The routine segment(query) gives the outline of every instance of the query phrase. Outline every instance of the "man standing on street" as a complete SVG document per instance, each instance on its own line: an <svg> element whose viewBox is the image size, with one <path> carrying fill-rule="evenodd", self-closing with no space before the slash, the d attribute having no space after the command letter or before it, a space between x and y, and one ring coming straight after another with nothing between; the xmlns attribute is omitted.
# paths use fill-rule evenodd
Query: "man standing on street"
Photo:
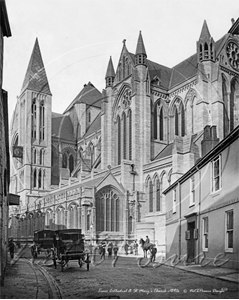
<svg viewBox="0 0 239 300"><path fill-rule="evenodd" d="M15 258L14 257L14 253L15 245L12 238L11 240L10 238L9 244L8 245L11 259Z"/></svg>

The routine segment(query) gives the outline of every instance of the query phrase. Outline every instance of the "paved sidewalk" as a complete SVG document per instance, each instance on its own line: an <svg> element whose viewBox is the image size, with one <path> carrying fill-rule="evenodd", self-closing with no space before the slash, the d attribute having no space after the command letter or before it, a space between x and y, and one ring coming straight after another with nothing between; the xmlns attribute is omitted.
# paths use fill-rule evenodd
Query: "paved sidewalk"
<svg viewBox="0 0 239 300"><path fill-rule="evenodd" d="M179 265L175 267L185 270L189 272L196 273L202 275L224 280L237 283L239 284L239 270L226 268L222 267L215 267L211 265L208 265L204 267L202 267L199 265L193 265L183 266Z"/></svg>
<svg viewBox="0 0 239 300"><path fill-rule="evenodd" d="M1 287L0 298L3 299L48 299L48 288L42 275L38 273L31 267L31 263L25 259L19 259L13 264L9 265L5 278L3 287Z"/></svg>

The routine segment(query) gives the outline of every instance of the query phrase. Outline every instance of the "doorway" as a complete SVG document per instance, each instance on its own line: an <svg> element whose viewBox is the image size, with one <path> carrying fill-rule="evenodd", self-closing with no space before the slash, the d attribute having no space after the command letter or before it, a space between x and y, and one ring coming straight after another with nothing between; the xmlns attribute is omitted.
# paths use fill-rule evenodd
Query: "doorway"
<svg viewBox="0 0 239 300"><path fill-rule="evenodd" d="M187 262L190 263L194 262L195 258L195 241L194 237L195 225L195 221L191 222L188 222L187 225L187 229L189 233L189 239L187 241L187 253L188 257Z"/></svg>

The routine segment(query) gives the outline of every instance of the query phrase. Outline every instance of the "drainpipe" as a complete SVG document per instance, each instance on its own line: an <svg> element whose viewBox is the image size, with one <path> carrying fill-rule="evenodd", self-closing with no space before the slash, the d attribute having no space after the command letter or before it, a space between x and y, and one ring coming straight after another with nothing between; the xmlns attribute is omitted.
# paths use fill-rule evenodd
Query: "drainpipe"
<svg viewBox="0 0 239 300"><path fill-rule="evenodd" d="M179 202L179 258L181 258L181 186L179 182L178 183Z"/></svg>
<svg viewBox="0 0 239 300"><path fill-rule="evenodd" d="M198 214L198 255L200 252L200 245L201 231L201 227L200 229L201 224L200 220L201 208L201 170L198 169L198 166L197 169L199 173L199 199Z"/></svg>

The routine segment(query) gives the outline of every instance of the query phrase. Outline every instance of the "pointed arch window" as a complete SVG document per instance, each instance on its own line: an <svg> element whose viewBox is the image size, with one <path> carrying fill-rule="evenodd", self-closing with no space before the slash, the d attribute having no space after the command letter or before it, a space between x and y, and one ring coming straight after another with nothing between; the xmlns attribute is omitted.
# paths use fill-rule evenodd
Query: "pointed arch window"
<svg viewBox="0 0 239 300"><path fill-rule="evenodd" d="M44 149L41 149L40 152L40 165L44 165Z"/></svg>
<svg viewBox="0 0 239 300"><path fill-rule="evenodd" d="M120 226L119 221L121 216L120 212L119 199L118 193L113 189L110 187L106 187L96 194L96 229L98 232L103 231L118 231L120 230Z"/></svg>
<svg viewBox="0 0 239 300"><path fill-rule="evenodd" d="M35 139L36 139L36 128L37 124L36 119L36 99L33 99L32 104L31 116L32 122L32 138Z"/></svg>
<svg viewBox="0 0 239 300"><path fill-rule="evenodd" d="M160 140L164 140L164 120L163 111L163 107L161 107L159 117L159 138Z"/></svg>
<svg viewBox="0 0 239 300"><path fill-rule="evenodd" d="M148 181L148 194L149 208L149 212L153 212L153 186L152 181L150 178Z"/></svg>
<svg viewBox="0 0 239 300"><path fill-rule="evenodd" d="M37 173L36 169L34 169L33 174L33 187L36 188L37 186Z"/></svg>
<svg viewBox="0 0 239 300"><path fill-rule="evenodd" d="M120 118L118 115L117 119L117 123L118 135L118 140L117 138L118 144L118 164L122 163L121 162L121 125Z"/></svg>
<svg viewBox="0 0 239 300"><path fill-rule="evenodd" d="M106 231L110 231L111 230L110 226L111 222L110 213L111 215L110 203L111 205L110 201L111 202L109 198L107 198L106 201L106 221L105 219L106 223Z"/></svg>
<svg viewBox="0 0 239 300"><path fill-rule="evenodd" d="M154 111L153 122L153 133L154 139L158 139L162 141L164 140L164 130L165 132L164 123L164 114L162 102L160 101L155 107Z"/></svg>
<svg viewBox="0 0 239 300"><path fill-rule="evenodd" d="M32 151L34 152L32 152L33 158L33 164L36 164L37 162L37 151L34 147Z"/></svg>
<svg viewBox="0 0 239 300"><path fill-rule="evenodd" d="M39 120L40 118L39 123L39 137L40 141L43 141L45 138L45 109L44 102L43 100L40 104L40 109Z"/></svg>
<svg viewBox="0 0 239 300"><path fill-rule="evenodd" d="M175 112L174 116L175 120L175 135L179 135L179 126L178 111L176 106L175 108Z"/></svg>
<svg viewBox="0 0 239 300"><path fill-rule="evenodd" d="M62 157L62 168L67 168L67 153L64 153Z"/></svg>
<svg viewBox="0 0 239 300"><path fill-rule="evenodd" d="M181 136L183 137L185 134L185 114L183 105L181 105Z"/></svg>
<svg viewBox="0 0 239 300"><path fill-rule="evenodd" d="M72 154L70 154L69 157L69 166L70 174L71 174L74 168L74 159Z"/></svg>
<svg viewBox="0 0 239 300"><path fill-rule="evenodd" d="M208 45L205 41L204 48L204 58L207 59L209 58L209 52Z"/></svg>
<svg viewBox="0 0 239 300"><path fill-rule="evenodd" d="M153 124L154 122L153 126L154 128L153 127L154 131L154 139L157 139L158 137L158 105L156 105L154 109Z"/></svg>
<svg viewBox="0 0 239 300"><path fill-rule="evenodd" d="M160 199L161 198L160 193L160 182L158 177L156 177L155 184L156 198L155 196L156 200L156 211L160 211L161 210Z"/></svg>
<svg viewBox="0 0 239 300"><path fill-rule="evenodd" d="M129 140L129 160L133 159L132 158L132 113L131 109L129 109L128 114L128 118L129 124L128 129L129 127L129 136L128 134Z"/></svg>
<svg viewBox="0 0 239 300"><path fill-rule="evenodd" d="M213 61L214 57L214 52L213 45L214 44L210 43L210 57Z"/></svg>
<svg viewBox="0 0 239 300"><path fill-rule="evenodd" d="M199 49L199 57L200 61L202 61L203 55L203 49L202 44L200 44Z"/></svg>
<svg viewBox="0 0 239 300"><path fill-rule="evenodd" d="M123 131L123 159L126 159L127 157L127 137L126 126L127 128L126 123L126 116L124 112L122 118L122 123L123 127L122 125L123 129L122 127Z"/></svg>
<svg viewBox="0 0 239 300"><path fill-rule="evenodd" d="M42 170L39 170L38 177L38 188L42 188Z"/></svg>

